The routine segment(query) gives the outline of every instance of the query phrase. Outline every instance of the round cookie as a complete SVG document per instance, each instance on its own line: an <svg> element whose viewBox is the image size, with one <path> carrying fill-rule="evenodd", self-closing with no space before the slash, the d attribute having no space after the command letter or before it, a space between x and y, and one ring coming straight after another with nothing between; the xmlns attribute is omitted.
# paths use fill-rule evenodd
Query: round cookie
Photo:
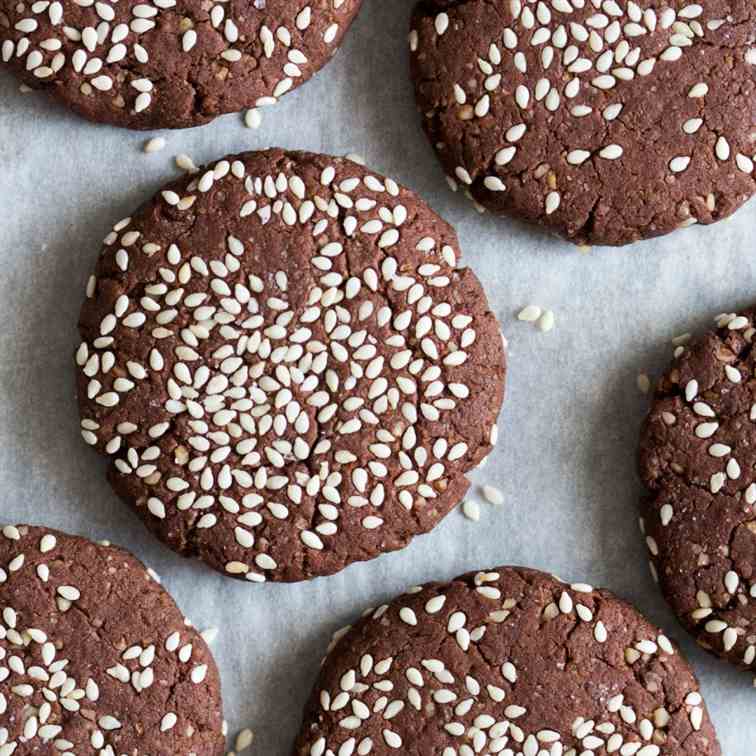
<svg viewBox="0 0 756 756"><path fill-rule="evenodd" d="M750 310L740 314L723 314L716 319L716 328L688 346L678 347L674 363L658 383L640 438L640 473L651 495L645 500L642 524L651 557L652 571L673 610L702 647L743 668L756 671L756 443L756 363L752 348L755 312Z"/></svg>
<svg viewBox="0 0 756 756"><path fill-rule="evenodd" d="M150 571L126 551L48 529L23 525L3 527L0 539L0 754L19 756L35 754L193 754L197 756L222 756L224 749L220 679L209 649Z"/></svg>
<svg viewBox="0 0 756 756"><path fill-rule="evenodd" d="M138 512L153 532L179 553L198 556L223 573L252 581L296 581L336 572L346 566L405 546L413 536L430 530L459 502L469 485L464 475L492 450L503 393L505 356L500 330L480 284L470 269L455 267L460 253L455 232L413 193L347 159L275 150L228 157L192 176L174 182L108 236L81 313L78 382L83 438L110 459L110 480L117 493Z"/></svg>
<svg viewBox="0 0 756 756"><path fill-rule="evenodd" d="M183 128L203 124L220 115L255 106L271 104L309 78L330 60L358 11L362 0L210 0L103 0L99 2L76 0L0 0L0 58L30 86L44 88L86 119L136 129Z"/></svg>
<svg viewBox="0 0 756 756"><path fill-rule="evenodd" d="M755 192L756 58L756 10L750 0L719 0L654 4L620 0L515 0L493 3L483 0L423 0L416 5L411 32L412 72L424 126L454 187L462 186L480 206L539 224L577 244L622 245L696 223L709 224L730 215Z"/></svg>
<svg viewBox="0 0 756 756"><path fill-rule="evenodd" d="M673 644L633 608L609 593L583 584L567 585L544 573L524 568L504 567L489 572L471 573L448 584L429 584L367 614L334 643L312 694L293 756L387 756L398 753L416 756L468 756L497 753L512 756L568 756L615 753L639 756L714 756L722 753L693 672Z"/></svg>

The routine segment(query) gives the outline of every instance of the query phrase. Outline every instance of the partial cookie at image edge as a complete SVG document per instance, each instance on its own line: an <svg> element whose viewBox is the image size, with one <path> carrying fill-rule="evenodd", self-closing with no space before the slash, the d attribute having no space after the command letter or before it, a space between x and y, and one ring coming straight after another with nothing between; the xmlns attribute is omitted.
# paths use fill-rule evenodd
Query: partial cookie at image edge
<svg viewBox="0 0 756 756"><path fill-rule="evenodd" d="M132 129L186 128L204 124L221 115L274 104L283 96L306 81L330 61L360 9L361 0L327 0L313 4L279 0L260 5L249 0L238 7L220 1L204 4L194 0L166 0L87 3L65 0L27 4L4 0L0 4L0 60L27 85L44 90L86 119Z"/></svg>
<svg viewBox="0 0 756 756"><path fill-rule="evenodd" d="M47 751L53 742L58 751L194 753L198 756L222 756L224 749L220 679L210 650L159 583L156 575L124 550L47 528L24 525L2 527L0 538L0 647L3 656L0 689L0 747L19 756Z"/></svg>
<svg viewBox="0 0 756 756"><path fill-rule="evenodd" d="M754 388L755 363L752 348L755 312L752 308L739 313L729 313L718 316L715 329L676 347L674 362L658 382L640 434L640 475L649 492L643 503L641 525L649 553L653 575L679 620L703 648L741 668L756 672L756 473L756 392Z"/></svg>
<svg viewBox="0 0 756 756"><path fill-rule="evenodd" d="M719 756L721 751L694 673L671 641L630 606L610 593L585 584L566 584L545 573L521 567L502 567L416 588L391 602L365 612L357 622L336 634L308 703L293 756L331 756L338 753L389 755L399 752L422 756L483 753L569 754L601 752L661 756Z"/></svg>

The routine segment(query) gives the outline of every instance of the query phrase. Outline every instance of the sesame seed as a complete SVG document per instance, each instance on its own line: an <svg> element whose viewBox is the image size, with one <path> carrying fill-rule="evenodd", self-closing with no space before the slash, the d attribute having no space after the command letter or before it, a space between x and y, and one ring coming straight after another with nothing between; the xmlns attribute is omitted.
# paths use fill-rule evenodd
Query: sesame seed
<svg viewBox="0 0 756 756"><path fill-rule="evenodd" d="M546 198L545 209L547 215L553 214L559 207L561 203L561 196L559 192L553 191L548 194Z"/></svg>
<svg viewBox="0 0 756 756"><path fill-rule="evenodd" d="M518 320L526 322L536 322L542 316L542 308L536 305L528 305L518 313Z"/></svg>
<svg viewBox="0 0 756 756"><path fill-rule="evenodd" d="M235 750L238 752L242 752L250 747L254 740L254 734L251 729L247 729L240 731L235 740Z"/></svg>
<svg viewBox="0 0 756 756"><path fill-rule="evenodd" d="M171 712L165 714L161 722L160 729L161 732L166 732L172 730L176 726L178 719L175 713Z"/></svg>
<svg viewBox="0 0 756 756"><path fill-rule="evenodd" d="M693 98L700 98L705 97L709 90L708 85L704 82L700 82L695 85L690 89L688 93L688 97Z"/></svg>
<svg viewBox="0 0 756 756"><path fill-rule="evenodd" d="M623 153L623 149L620 145L612 144L608 145L600 150L599 156L605 159L613 160L617 159L621 157Z"/></svg>
<svg viewBox="0 0 756 756"><path fill-rule="evenodd" d="M719 136L715 145L715 153L717 157L720 161L725 161L729 159L731 153L730 146L727 140L724 136Z"/></svg>
<svg viewBox="0 0 756 756"><path fill-rule="evenodd" d="M537 323L537 327L541 332L546 333L550 331L554 328L555 324L555 316L552 310L546 310L541 316Z"/></svg>
<svg viewBox="0 0 756 756"><path fill-rule="evenodd" d="M591 153L589 151L583 150L577 149L579 150L573 150L567 154L567 162L573 165L581 165L589 158Z"/></svg>
<svg viewBox="0 0 756 756"><path fill-rule="evenodd" d="M165 148L166 144L166 140L161 137L155 137L145 142L143 148L144 152L149 154L153 153L158 152Z"/></svg>
<svg viewBox="0 0 756 756"><path fill-rule="evenodd" d="M185 171L189 173L195 173L198 171L197 167L192 160L188 155L182 153L176 156L175 161L178 168Z"/></svg>
<svg viewBox="0 0 756 756"><path fill-rule="evenodd" d="M502 182L500 178L493 176L489 176L485 178L484 183L485 187L490 191L501 192L506 190L506 185Z"/></svg>
<svg viewBox="0 0 756 756"><path fill-rule="evenodd" d="M474 522L479 522L480 518L480 507L478 503L470 499L466 499L462 505L462 510L465 517Z"/></svg>
<svg viewBox="0 0 756 756"><path fill-rule="evenodd" d="M262 120L261 111L257 108L247 109L244 117L245 127L252 129L257 129L261 126Z"/></svg>
<svg viewBox="0 0 756 756"><path fill-rule="evenodd" d="M594 637L598 643L605 643L608 639L608 634L605 627L603 622L600 621L595 624L594 630Z"/></svg>
<svg viewBox="0 0 756 756"><path fill-rule="evenodd" d="M497 488L490 485L483 485L482 490L485 499L490 503L498 506L504 504L504 494Z"/></svg>

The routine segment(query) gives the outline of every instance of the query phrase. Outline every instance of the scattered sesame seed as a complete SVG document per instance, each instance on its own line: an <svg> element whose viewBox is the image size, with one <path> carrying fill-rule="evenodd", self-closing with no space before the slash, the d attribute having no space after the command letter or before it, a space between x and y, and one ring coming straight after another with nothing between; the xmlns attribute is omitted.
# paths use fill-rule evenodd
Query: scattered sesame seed
<svg viewBox="0 0 756 756"><path fill-rule="evenodd" d="M176 156L175 161L178 168L188 173L194 174L198 172L198 169L193 160L187 155L182 153Z"/></svg>
<svg viewBox="0 0 756 756"><path fill-rule="evenodd" d="M482 488L482 492L485 499L490 503L498 506L504 504L504 496L500 489L490 485L484 485Z"/></svg>
<svg viewBox="0 0 756 756"><path fill-rule="evenodd" d="M254 740L254 734L252 730L248 728L241 730L237 736L235 742L235 749L237 753L242 752L250 747Z"/></svg>
<svg viewBox="0 0 756 756"><path fill-rule="evenodd" d="M155 137L145 142L143 146L143 151L148 154L158 152L164 149L167 143L164 137Z"/></svg>
<svg viewBox="0 0 756 756"><path fill-rule="evenodd" d="M541 316L543 311L541 307L536 305L527 305L518 313L518 320L525 322L536 322Z"/></svg>
<svg viewBox="0 0 756 756"><path fill-rule="evenodd" d="M258 108L247 109L244 118L245 127L252 129L257 129L261 126L262 120L262 114Z"/></svg>
<svg viewBox="0 0 756 756"><path fill-rule="evenodd" d="M216 627L210 627L200 633L201 636L205 641L208 645L212 645L216 640L220 630Z"/></svg>
<svg viewBox="0 0 756 756"><path fill-rule="evenodd" d="M471 499L467 499L463 502L462 509L463 513L466 518L474 522L479 522L481 513L479 504L475 501Z"/></svg>
<svg viewBox="0 0 756 756"><path fill-rule="evenodd" d="M543 314L538 321L537 326L540 331L544 333L550 332L554 328L555 324L555 316L552 310L546 310Z"/></svg>

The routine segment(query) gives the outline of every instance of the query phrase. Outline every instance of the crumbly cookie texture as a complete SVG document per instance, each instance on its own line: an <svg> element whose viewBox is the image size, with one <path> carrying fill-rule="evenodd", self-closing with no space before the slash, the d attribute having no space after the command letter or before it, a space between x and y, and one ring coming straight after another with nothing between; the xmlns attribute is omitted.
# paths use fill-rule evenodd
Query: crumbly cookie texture
<svg viewBox="0 0 756 756"><path fill-rule="evenodd" d="M461 577L448 584L433 584L414 589L390 604L368 611L356 625L337 634L309 703L293 756L323 756L413 754L420 756L472 756L476 754L504 754L508 756L578 756L606 754L641 756L718 756L721 752L694 674L670 640L631 607L608 592L583 584L568 585L544 573L524 568L504 567Z"/></svg>
<svg viewBox="0 0 756 756"><path fill-rule="evenodd" d="M224 753L220 683L216 666L204 641L183 616L152 572L125 551L40 527L21 525L3 527L0 536L0 755L50 754L116 756L124 754L173 754L187 756L220 756Z"/></svg>
<svg viewBox="0 0 756 756"><path fill-rule="evenodd" d="M756 672L756 472L756 388L753 346L755 311L718 315L716 328L691 344L678 346L672 366L657 384L651 408L642 430L640 444L640 472L651 494L644 503L643 529L650 554L652 571L673 610L702 647L739 666Z"/></svg>
<svg viewBox="0 0 756 756"><path fill-rule="evenodd" d="M45 88L78 113L91 120L137 129L181 128L203 124L220 115L251 107L271 104L306 80L331 59L360 7L361 0L208 0L0 0L0 59L32 86Z"/></svg>
<svg viewBox="0 0 756 756"><path fill-rule="evenodd" d="M726 217L753 195L756 185L754 170L756 117L756 12L751 0L716 0L638 3L626 0L421 0L416 7L411 31L412 71L425 130L438 153L454 189L461 186L480 207L535 222L577 244L621 245L697 223L708 224Z"/></svg>
<svg viewBox="0 0 756 756"><path fill-rule="evenodd" d="M495 442L497 417L504 393L505 352L498 324L472 271L457 267L459 251L455 232L410 191L350 160L275 150L229 157L167 187L135 215L118 223L106 240L81 313L77 365L83 439L111 459L110 482L161 539L182 554L197 555L225 574L251 581L294 581L336 572L348 564L406 546L413 536L428 531L459 502L469 486L464 474L483 460Z"/></svg>

